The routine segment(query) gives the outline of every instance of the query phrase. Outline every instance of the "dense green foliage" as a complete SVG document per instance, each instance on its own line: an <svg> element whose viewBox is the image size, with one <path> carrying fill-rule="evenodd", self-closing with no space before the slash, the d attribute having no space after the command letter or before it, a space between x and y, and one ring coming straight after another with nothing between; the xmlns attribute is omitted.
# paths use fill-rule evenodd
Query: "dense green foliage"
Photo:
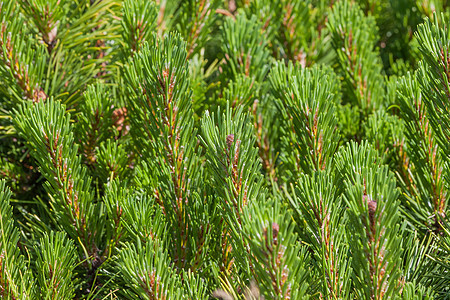
<svg viewBox="0 0 450 300"><path fill-rule="evenodd" d="M446 299L450 299L450 30L450 4L445 0L113 0L9 0L0 2L0 299Z"/></svg>

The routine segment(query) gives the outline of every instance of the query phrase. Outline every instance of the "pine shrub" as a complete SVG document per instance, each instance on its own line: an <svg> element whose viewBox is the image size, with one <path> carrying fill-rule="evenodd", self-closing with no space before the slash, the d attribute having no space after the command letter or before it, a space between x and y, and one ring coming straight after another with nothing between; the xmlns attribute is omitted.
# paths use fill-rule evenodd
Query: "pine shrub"
<svg viewBox="0 0 450 300"><path fill-rule="evenodd" d="M450 26L450 4L445 0L79 0L7 0L0 3L0 299L364 299L450 299Z"/></svg>

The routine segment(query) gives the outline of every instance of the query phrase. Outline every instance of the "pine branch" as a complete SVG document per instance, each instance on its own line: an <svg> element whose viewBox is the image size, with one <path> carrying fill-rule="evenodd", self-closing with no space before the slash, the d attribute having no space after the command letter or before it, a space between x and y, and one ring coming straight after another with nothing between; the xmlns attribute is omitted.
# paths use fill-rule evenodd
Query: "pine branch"
<svg viewBox="0 0 450 300"><path fill-rule="evenodd" d="M176 13L178 20L176 27L177 31L183 36L186 41L187 49L187 58L190 59L196 54L200 52L200 49L204 48L209 39L211 38L210 33L216 19L215 9L219 6L219 0L201 0L197 1L187 0L183 2Z"/></svg>
<svg viewBox="0 0 450 300"><path fill-rule="evenodd" d="M279 127L280 120L276 118L278 112L273 102L271 95L266 93L267 88L267 84L256 82L255 78L249 77L243 74L238 74L234 80L228 82L228 86L224 90L220 100L226 101L230 102L232 107L237 107L241 106L250 111L254 128L254 132L256 136L256 145L259 150L259 155L262 161L262 165L264 169L264 173L272 180L277 180L276 175L276 147L278 140L278 131L275 129Z"/></svg>
<svg viewBox="0 0 450 300"><path fill-rule="evenodd" d="M115 240L112 245L118 245L120 241L135 241L139 239L143 244L150 240L158 240L162 242L166 242L167 232L166 234L167 225L162 211L158 206L155 199L139 191L116 179L108 183L105 193L104 199L109 217L112 221L110 230L117 231L110 236Z"/></svg>
<svg viewBox="0 0 450 300"><path fill-rule="evenodd" d="M33 0L24 0L19 2L26 15L27 15L34 24L29 28L40 35L47 48L47 52L50 54L55 46L57 41L58 31L58 26L65 18L64 14L67 9L68 2L62 1L47 1L45 4L39 1Z"/></svg>
<svg viewBox="0 0 450 300"><path fill-rule="evenodd" d="M401 111L406 122L407 150L410 165L408 171L404 179L409 196L407 200L407 207L410 206L410 211L407 216L419 227L425 226L426 229L432 229L435 233L441 230L440 218L445 217L447 205L447 191L444 181L444 163L436 141L435 134L430 123L428 113L418 81L415 76L409 74L401 80L399 90Z"/></svg>
<svg viewBox="0 0 450 300"><path fill-rule="evenodd" d="M374 49L375 43L377 39L377 32L374 19L370 16L366 17L356 3L345 0L340 1L335 4L329 17L328 26L332 36L332 43L337 55L337 59L346 84L346 89L345 93L350 98L345 100L359 107L364 116L377 109L383 106L384 92L384 82L381 72L382 65L377 52Z"/></svg>
<svg viewBox="0 0 450 300"><path fill-rule="evenodd" d="M140 52L130 61L125 71L130 97L131 119L136 140L141 147L137 151L147 157L149 163L156 168L154 174L159 184L152 192L161 201L165 215L170 221L173 237L176 264L180 269L189 266L188 257L198 250L190 247L189 232L200 228L191 228L189 222L194 216L190 209L195 210L195 202L199 200L195 195L197 181L200 174L197 165L195 129L193 127L193 114L189 84L186 45L179 36L171 34L160 40L154 36L151 44L145 44Z"/></svg>
<svg viewBox="0 0 450 300"><path fill-rule="evenodd" d="M183 271L181 277L176 271L171 264L168 254L158 239L148 239L145 244L141 244L139 238L135 244L125 244L118 256L115 266L117 272L121 278L117 280L117 284L127 285L127 289L122 289L119 293L129 298L133 298L138 297L151 300L164 299L208 299L209 296L204 284L200 278L192 273Z"/></svg>
<svg viewBox="0 0 450 300"><path fill-rule="evenodd" d="M125 49L125 57L127 57L138 51L145 41L151 41L153 32L156 28L156 25L158 13L155 3L148 1L137 1L129 0L124 2L123 6L122 29L122 37L123 43L122 47Z"/></svg>
<svg viewBox="0 0 450 300"><path fill-rule="evenodd" d="M263 26L257 20L255 16L249 19L242 15L238 15L235 21L230 18L226 19L222 32L222 50L225 56L225 60L222 69L224 78L236 78L238 74L243 74L246 76L254 77L257 82L262 82L268 71L269 53L266 47L268 42L263 34Z"/></svg>
<svg viewBox="0 0 450 300"><path fill-rule="evenodd" d="M216 192L220 197L220 204L226 212L222 214L228 228L224 228L222 243L228 244L228 234L233 242L223 249L225 258L231 252L242 268L248 273L250 267L245 257L235 255L247 251L242 234L242 220L245 207L250 203L259 199L263 196L265 191L262 187L262 178L259 173L260 164L257 158L258 152L253 146L255 142L252 126L247 121L247 117L243 112L242 107L234 111L228 106L225 113L218 112L216 122L214 115L210 116L208 112L202 120L202 142L206 149L207 165L214 180L214 186L221 186ZM225 259L223 269L229 269L229 260Z"/></svg>
<svg viewBox="0 0 450 300"><path fill-rule="evenodd" d="M35 299L35 294L34 279L25 264L25 260L24 256L20 254L20 250L18 247L19 237L19 231L14 226L13 213L10 204L11 191L7 188L4 180L0 180L0 295L2 299Z"/></svg>
<svg viewBox="0 0 450 300"><path fill-rule="evenodd" d="M223 188L220 189L220 193L239 220L243 208L248 203L258 198L259 190L261 182L261 178L257 173L260 167L257 157L257 153L253 146L255 138L254 139L252 128L245 124L247 119L240 108L233 113L232 109L228 107L226 112L222 116L219 110L217 117L217 122L214 122L214 114L211 118L208 113L202 121L202 141L206 148L207 152L208 162L215 179Z"/></svg>
<svg viewBox="0 0 450 300"><path fill-rule="evenodd" d="M283 18L281 39L284 46L287 58L292 61L298 61L304 68L311 60L306 57L310 51L308 43L311 41L310 31L311 25L310 21L311 16L308 7L308 1L289 1L283 1L283 11L284 15ZM298 39L296 32L300 31L308 33Z"/></svg>
<svg viewBox="0 0 450 300"><path fill-rule="evenodd" d="M276 116L277 112L267 92L268 87L264 80L268 72L271 62L269 58L268 40L267 24L261 24L254 15L249 19L243 15L238 15L236 19L228 18L223 26L222 39L222 50L225 56L224 64L219 67L225 82L229 83L222 97L233 96L227 90L242 93L232 86L244 80L252 89L255 96L244 102L238 101L236 105L242 104L249 108L252 113L256 137L256 145L259 149L259 153L263 163L264 170L271 180L276 180L275 167L276 169L276 148L278 137L277 131L271 129L278 128L279 126ZM226 98L225 100L234 104L234 98ZM244 87L239 88L241 91Z"/></svg>
<svg viewBox="0 0 450 300"><path fill-rule="evenodd" d="M171 268L167 253L161 247L157 241L150 240L143 246L138 239L136 244L126 244L119 254L116 264L117 272L120 273L123 281L129 287L129 291L121 291L125 296L132 297L137 297L150 300L165 299L182 299L181 277Z"/></svg>
<svg viewBox="0 0 450 300"><path fill-rule="evenodd" d="M310 173L314 171L323 170L328 166L329 162L338 146L339 139L339 135L335 113L335 107L337 103L338 85L337 78L331 70L324 68L303 69L298 63L295 67L291 64L287 67L282 63L278 63L271 73L270 78L273 93L278 100L278 104L286 120L286 126L291 126L295 134L288 143L296 143L301 158L298 162L303 172ZM289 131L288 127L284 130Z"/></svg>
<svg viewBox="0 0 450 300"><path fill-rule="evenodd" d="M76 250L72 241L68 239L64 233L60 232L51 232L49 235L45 234L38 245L35 246L35 251L37 256L36 261L36 267L39 272L37 278L41 292L40 299L72 299L75 295L75 282L73 281L74 271L76 264Z"/></svg>
<svg viewBox="0 0 450 300"><path fill-rule="evenodd" d="M292 189L291 193L287 195L291 205L307 227L307 231L305 236L301 238L311 245L318 268L317 273L320 277L320 298L327 299L349 299L351 284L349 280L352 272L350 267L352 258L348 256L348 241L344 231L347 224L347 217L341 208L340 199L334 186L333 179L330 173L320 171L312 174L312 176L304 175L300 176L297 187Z"/></svg>
<svg viewBox="0 0 450 300"><path fill-rule="evenodd" d="M84 101L80 107L80 113L78 116L78 121L75 126L76 139L78 143L82 148L80 152L83 154L84 162L92 167L95 166L96 160L96 148L98 148L102 142L104 142L109 138L113 137L114 132L112 132L113 126L113 107L109 92L103 84L97 83L98 84L88 86L84 95Z"/></svg>
<svg viewBox="0 0 450 300"><path fill-rule="evenodd" d="M376 151L366 143L360 146L352 143L338 153L336 161L336 168L345 184L346 190L343 197L348 208L349 220L347 224L350 250L353 259L352 264L356 280L355 285L357 296L375 299L382 299L391 297L399 292L404 284L401 280L402 272L402 244L401 235L403 230L399 226L399 203L397 199L399 194L395 184L395 179L386 166L380 166L380 159Z"/></svg>
<svg viewBox="0 0 450 300"><path fill-rule="evenodd" d="M244 231L249 243L251 257L254 267L254 273L255 279L259 284L264 295L269 299L308 299L309 273L307 267L309 259L306 249L299 246L295 241L294 226L290 219L289 214L281 210L281 204L277 201L258 202L254 201L246 209L243 220Z"/></svg>
<svg viewBox="0 0 450 300"><path fill-rule="evenodd" d="M75 2L62 0L52 0L43 2L38 0L25 0L20 2L22 10L30 25L27 33L39 37L40 41L34 41L30 48L45 49L39 58L42 62L41 67L42 76L36 79L40 79L39 84L42 90L41 94L51 96L62 99L64 103L71 106L77 104L81 97L80 91L84 90L85 86L97 77L107 77L109 73L107 65L110 44L105 43L105 39L117 37L110 12L116 4L116 0L107 0L93 2L89 1L81 1Z"/></svg>
<svg viewBox="0 0 450 300"><path fill-rule="evenodd" d="M130 160L130 156L127 152L125 146L121 144L117 141L111 141L109 138L107 141L102 143L96 151L96 160L97 164L96 167L96 171L98 175L102 182L111 181L116 178L126 178L130 172L129 166Z"/></svg>
<svg viewBox="0 0 450 300"><path fill-rule="evenodd" d="M263 25L273 56L278 59L282 59L300 63L303 67L310 66L316 62L321 61L330 61L330 44L326 32L322 32L325 27L326 16L328 7L323 2L319 3L312 1L274 0L261 0L259 1L252 1L246 5L245 9L248 16L254 15L258 17L258 21Z"/></svg>
<svg viewBox="0 0 450 300"><path fill-rule="evenodd" d="M44 76L44 64L46 60L46 55L45 50L42 46L33 47L34 40L30 38L24 38L27 34L24 24L24 18L22 14L14 12L19 10L15 1L10 1L5 3L0 3L0 18L2 21L0 32L0 59L2 63L0 65L0 73L4 81L1 85L1 89L3 94L7 95L17 102L24 100L30 100L37 102L47 99L47 96L43 89L42 80Z"/></svg>
<svg viewBox="0 0 450 300"><path fill-rule="evenodd" d="M424 97L423 98L430 116L429 120L436 134L437 140L442 150L446 156L450 156L449 144L450 136L450 75L450 58L449 54L450 44L450 30L446 25L444 15L440 18L435 13L433 25L428 19L418 27L416 34L419 44L419 48L424 57L424 65L420 68L418 77ZM439 27L439 20L444 24Z"/></svg>
<svg viewBox="0 0 450 300"><path fill-rule="evenodd" d="M350 219L348 224L350 240L350 246L353 258L353 267L358 278L356 285L361 297L376 299L385 299L397 294L403 285L401 278L401 268L402 264L401 255L401 234L398 224L399 219L397 198L398 192L395 187L395 181L393 175L388 173L388 169L384 167L378 169L363 169L361 174L355 174L355 186L349 186L344 197L349 208Z"/></svg>
<svg viewBox="0 0 450 300"><path fill-rule="evenodd" d="M379 110L369 116L364 125L365 138L379 151L381 155L386 157L386 159L393 157L396 147L400 147L400 145L404 139L404 121L395 115L389 115L385 110Z"/></svg>
<svg viewBox="0 0 450 300"><path fill-rule="evenodd" d="M103 225L102 206L93 201L94 196L90 189L91 179L87 174L86 169L81 163L81 158L77 155L78 147L75 143L70 122L70 116L65 113L65 107L59 102L50 99L44 103L40 102L35 105L22 105L15 113L14 123L17 130L23 138L27 140L32 156L36 159L40 167L40 171L47 180L45 187L50 197L50 207L55 213L57 225L68 233L70 237L81 242L83 248L87 255L86 259L90 258L86 263L86 267L96 269L102 261L99 249L103 232Z"/></svg>

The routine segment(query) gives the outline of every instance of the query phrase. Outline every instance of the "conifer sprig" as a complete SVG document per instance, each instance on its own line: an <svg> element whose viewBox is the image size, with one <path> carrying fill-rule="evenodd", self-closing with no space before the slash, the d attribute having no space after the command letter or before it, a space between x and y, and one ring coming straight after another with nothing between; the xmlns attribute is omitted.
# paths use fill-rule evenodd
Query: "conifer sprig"
<svg viewBox="0 0 450 300"><path fill-rule="evenodd" d="M445 22L446 19L443 15L441 18L435 13L433 23L428 19L418 27L416 34L419 44L419 48L424 58L423 64L419 69L419 73L418 77L424 96L425 103L430 117L430 122L436 134L437 140L440 144L440 146L445 155L450 156L449 144L450 136L450 106L449 102L450 96L450 59L449 55L450 41L450 31ZM439 27L439 21L443 23Z"/></svg>
<svg viewBox="0 0 450 300"><path fill-rule="evenodd" d="M225 113L217 112L217 122L213 113L210 117L209 112L202 120L202 142L207 150L206 154L209 172L213 177L213 183L219 187L216 191L220 198L219 206L223 209L222 218L227 224L222 233L221 239L225 246L222 253L222 268L228 271L234 259L247 276L251 276L252 268L249 261L249 250L243 232L243 218L245 214L245 207L251 203L260 200L264 193L262 178L258 171L261 167L258 158L258 151L254 147L255 139L252 126L247 122L248 116L243 113L242 107L234 111L228 105ZM245 255L240 254L243 250Z"/></svg>
<svg viewBox="0 0 450 300"><path fill-rule="evenodd" d="M177 31L180 32L186 41L187 47L187 59L191 58L200 51L211 37L209 35L212 29L214 22L216 19L216 13L215 11L219 4L219 0L202 0L198 1L188 0L182 2L176 14L178 15L178 23L176 26Z"/></svg>
<svg viewBox="0 0 450 300"><path fill-rule="evenodd" d="M97 268L105 258L101 258L102 238L105 222L102 204L94 202L94 195L90 187L91 179L85 166L81 164L81 157L77 154L78 148L74 141L70 117L65 111L65 107L59 102L50 99L44 103L40 102L35 105L27 104L20 106L16 112L15 125L20 134L26 139L31 154L39 163L40 171L47 181L45 186L50 198L49 209L55 216L56 227L65 230L71 238L81 243L80 253L85 252L87 268Z"/></svg>
<svg viewBox="0 0 450 300"><path fill-rule="evenodd" d="M442 155L438 146L434 132L429 120L429 115L424 102L424 96L415 75L408 74L399 81L399 88L398 92L400 96L401 109L405 123L406 129L405 133L408 138L408 143L406 153L409 159L409 166L404 175L403 181L408 192L408 202L411 210L409 214L411 221L417 223L417 227L423 226L436 232L441 230L440 219L446 215L448 191L445 187Z"/></svg>
<svg viewBox="0 0 450 300"><path fill-rule="evenodd" d="M356 292L359 297L382 299L391 297L399 293L404 283L401 279L402 273L402 245L401 234L402 230L399 225L400 214L398 210L399 204L398 198L399 192L396 187L394 175L388 171L387 166L379 165L380 160L376 151L368 145L355 146L350 144L342 150L337 159L336 168L344 179L346 190L343 197L348 208L349 219L347 225L349 242L355 281ZM353 166L348 162L353 160ZM346 166L352 166L349 170Z"/></svg>
<svg viewBox="0 0 450 300"><path fill-rule="evenodd" d="M154 2L148 1L133 1L124 1L123 6L123 15L121 24L122 28L122 37L124 44L122 45L126 51L126 57L133 55L134 52L138 52L140 48L145 41L151 41L156 25L158 15L157 8Z"/></svg>
<svg viewBox="0 0 450 300"><path fill-rule="evenodd" d="M47 98L42 81L45 74L45 64L47 56L43 46L33 47L34 41L31 37L27 37L27 28L24 26L25 22L25 18L20 12L16 1L9 1L0 3L0 18L2 22L0 30L0 58L2 62L0 69L3 78L1 87L2 93L10 97L9 101L20 102L25 99L38 102Z"/></svg>
<svg viewBox="0 0 450 300"><path fill-rule="evenodd" d="M338 1L333 7L329 16L328 27L331 33L333 46L336 52L340 70L346 83L345 88L345 93L348 98L344 100L357 105L360 109L363 115L366 115L382 106L383 102L384 83L381 73L381 62L377 53L374 48L377 40L377 34L375 21L373 17L364 15L358 4L350 1Z"/></svg>
<svg viewBox="0 0 450 300"><path fill-rule="evenodd" d="M78 121L74 130L78 144L82 147L81 151L83 155L83 160L87 165L94 166L96 162L96 150L102 142L105 142L108 138L112 138L114 134L113 119L113 106L109 92L103 84L98 83L95 85L89 85L84 95L84 101L80 107L80 113L78 116Z"/></svg>
<svg viewBox="0 0 450 300"><path fill-rule="evenodd" d="M36 254L36 269L39 270L37 278L40 288L40 299L69 299L75 297L75 282L73 280L74 272L77 262L76 248L71 240L62 232L52 232L49 234L45 234L38 245L35 246L34 250Z"/></svg>
<svg viewBox="0 0 450 300"><path fill-rule="evenodd" d="M347 279L352 275L351 264L351 257L348 256L348 242L344 229L347 224L347 214L341 210L341 200L335 187L333 181L331 174L324 171L316 171L311 176L307 175L301 175L296 188L292 190L288 196L291 205L298 215L301 222L306 224L306 233L301 235L302 239L312 246L314 254L314 259L320 281L320 285L319 289L321 297L328 299L348 299L350 295L351 282Z"/></svg>
<svg viewBox="0 0 450 300"><path fill-rule="evenodd" d="M296 236L294 232L294 225L291 219L285 217L282 211L281 204L276 200L272 202L266 199L267 202L263 203L252 202L247 208L243 220L245 236L247 237L251 253L251 258L253 267L254 277L261 289L262 294L266 297L272 299L309 299L308 291L310 279L310 274L308 269L309 257L307 249L295 242Z"/></svg>
<svg viewBox="0 0 450 300"><path fill-rule="evenodd" d="M181 282L181 278L170 266L168 255L157 242L150 239L143 245L139 240L135 244L127 244L119 254L117 266L125 283L129 286L129 290L121 291L126 297L138 297L151 300L156 299L182 299Z"/></svg>
<svg viewBox="0 0 450 300"><path fill-rule="evenodd" d="M248 77L254 77L257 82L262 82L268 71L269 53L267 47L267 40L264 35L263 25L259 23L255 16L249 19L244 15L237 15L235 20L231 18L227 18L224 24L222 32L222 50L224 53L225 61L222 67L224 78L234 78L239 74L243 74Z"/></svg>
<svg viewBox="0 0 450 300"><path fill-rule="evenodd" d="M252 128L247 124L248 117L243 112L242 108L233 111L229 106L224 114L219 111L217 114L217 122L214 122L214 113L211 117L208 113L202 121L202 140L207 150L208 164L212 173L220 186L224 187L218 190L225 202L234 212L239 221L243 208L249 203L258 199L260 193L261 183L261 178L256 171L260 169L261 166L257 158L257 150L253 147L255 140Z"/></svg>
<svg viewBox="0 0 450 300"><path fill-rule="evenodd" d="M125 73L130 95L129 99L136 140L140 147L137 151L149 159L147 163L155 169L155 173L146 175L156 179L158 183L151 191L161 204L165 215L169 221L174 238L172 239L176 253L174 259L180 268L188 267L190 256L198 250L190 247L190 230L200 233L202 228L193 228L191 222L194 217L193 212L196 208L195 202L200 200L196 194L199 172L194 172L198 163L198 158L196 154L196 142L191 97L192 93L189 84L186 45L178 34L171 34L166 36L162 40L154 36L151 44L146 43L141 50L126 68Z"/></svg>
<svg viewBox="0 0 450 300"><path fill-rule="evenodd" d="M298 64L294 65L290 64L286 67L283 63L278 63L271 72L270 78L272 90L279 103L280 108L285 118L289 120L286 125L292 127L295 135L291 137L296 144L300 156L294 164L298 164L303 172L310 173L314 171L325 170L338 146L339 136L335 112L339 85L336 77L332 70L318 67L308 68L303 68ZM287 133L291 128L286 128Z"/></svg>
<svg viewBox="0 0 450 300"><path fill-rule="evenodd" d="M27 267L25 258L20 252L18 245L20 237L19 231L15 228L14 223L12 208L10 204L11 191L7 188L4 180L0 180L0 296L5 299L34 299L36 291L33 278L30 271Z"/></svg>

